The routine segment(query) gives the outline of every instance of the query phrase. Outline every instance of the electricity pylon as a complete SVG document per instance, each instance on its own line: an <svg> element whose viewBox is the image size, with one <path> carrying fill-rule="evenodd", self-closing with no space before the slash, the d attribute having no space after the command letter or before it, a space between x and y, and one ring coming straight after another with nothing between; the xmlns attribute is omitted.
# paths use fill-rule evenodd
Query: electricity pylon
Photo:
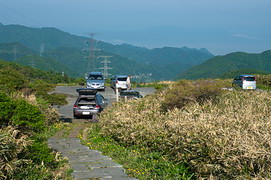
<svg viewBox="0 0 271 180"><path fill-rule="evenodd" d="M113 56L99 56L99 58L103 58L105 60L103 60L99 63L103 63L105 65L102 67L98 69L102 69L103 70L103 74L105 78L108 78L109 75L112 75L107 71L114 68L109 67L108 64L112 62L111 61L107 60Z"/></svg>

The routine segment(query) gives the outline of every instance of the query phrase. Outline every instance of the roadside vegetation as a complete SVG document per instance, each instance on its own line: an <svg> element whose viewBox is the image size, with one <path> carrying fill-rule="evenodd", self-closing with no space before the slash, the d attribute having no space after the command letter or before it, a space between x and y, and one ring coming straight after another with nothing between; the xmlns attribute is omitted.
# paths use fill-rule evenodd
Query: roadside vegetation
<svg viewBox="0 0 271 180"><path fill-rule="evenodd" d="M271 95L269 91L230 91L221 89L221 87L231 86L231 81L213 80L199 80L195 81L180 81L173 86L142 99L134 101L122 102L116 103L101 114L99 121L89 132L89 137L85 143L92 148L96 148L115 157L117 161L121 162L127 170L127 172L140 179L170 179L174 177L181 179L199 178L220 179L269 179L271 176L271 156L270 152L271 126L270 122L271 112ZM160 168L164 170L154 170Z"/></svg>
<svg viewBox="0 0 271 180"><path fill-rule="evenodd" d="M166 88L174 84L176 82L170 81L159 81L161 82L146 83L137 83L133 82L132 85L133 83L133 88L140 87L152 87L156 89L157 90L165 89Z"/></svg>
<svg viewBox="0 0 271 180"><path fill-rule="evenodd" d="M65 160L61 158L60 154L51 150L46 143L47 139L63 126L58 123L59 119L59 115L52 107L52 105L62 105L66 103L66 96L58 94L47 94L55 87L50 83L58 83L64 79L61 75L50 72L45 72L27 67L20 66L13 63L0 62L0 149L0 179L70 179L70 169Z"/></svg>

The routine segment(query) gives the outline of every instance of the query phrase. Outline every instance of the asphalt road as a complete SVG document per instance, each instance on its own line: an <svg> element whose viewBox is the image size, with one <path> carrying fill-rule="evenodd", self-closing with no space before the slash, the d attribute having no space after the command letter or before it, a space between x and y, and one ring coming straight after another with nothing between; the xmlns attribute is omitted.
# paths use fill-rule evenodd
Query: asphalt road
<svg viewBox="0 0 271 180"><path fill-rule="evenodd" d="M69 122L72 122L73 118L73 105L78 95L78 94L76 91L76 89L81 88L85 88L85 86L57 86L54 92L56 93L60 93L65 94L69 97L67 97L68 104L64 106L57 108L60 114L62 120ZM102 94L104 97L105 98L108 100L109 106L113 103L112 102L116 101L116 95L114 91L114 90L109 87L107 87L105 91L106 92L99 91L98 93ZM155 88L151 88L147 87L149 88L134 88L133 90L140 92L140 94L144 97L149 94L151 94L155 92Z"/></svg>

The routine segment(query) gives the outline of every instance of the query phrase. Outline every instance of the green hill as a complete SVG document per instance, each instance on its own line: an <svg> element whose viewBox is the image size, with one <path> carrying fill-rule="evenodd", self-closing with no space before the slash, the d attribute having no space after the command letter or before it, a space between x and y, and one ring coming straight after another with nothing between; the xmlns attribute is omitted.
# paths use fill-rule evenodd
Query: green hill
<svg viewBox="0 0 271 180"><path fill-rule="evenodd" d="M158 48L150 49L139 47L134 46L127 44L106 46L100 43L99 47L104 50L112 53L116 54L135 60L139 62L146 62L158 64L163 65L179 63L190 65L200 64L201 63L206 60L214 56L207 50L202 48L203 49L187 48L189 47L177 48L170 47Z"/></svg>
<svg viewBox="0 0 271 180"><path fill-rule="evenodd" d="M54 59L39 56L35 51L28 48L24 46L19 43L3 43L5 44L0 44L0 58L11 62L15 62L19 64L27 66L31 66L42 70L49 71L59 72L61 73L63 72L68 74L69 75L74 77L79 76L77 73L66 66L65 63L62 63Z"/></svg>
<svg viewBox="0 0 271 180"><path fill-rule="evenodd" d="M3 60L0 59L0 71L8 69L24 76L25 79L23 80L31 81L40 80L44 80L45 82L52 83L57 83L64 82L66 77L63 77L61 73L58 73L50 71L45 71L27 66L20 65L16 63Z"/></svg>
<svg viewBox="0 0 271 180"><path fill-rule="evenodd" d="M28 55L36 55L37 53L35 51L28 48L19 43L14 42L12 43L0 43L0 58L3 59L10 61L12 61L18 58Z"/></svg>
<svg viewBox="0 0 271 180"><path fill-rule="evenodd" d="M163 69L157 65L141 62L134 61L124 57L114 54L102 51L98 51L95 53L95 57L104 56L111 56L110 61L112 62L108 65L113 69L108 70L110 74L119 74L138 75L149 74L151 73L152 75L147 77L151 80L162 79L168 79L169 74L172 78L174 75L170 71L164 68ZM48 51L43 55L46 57L56 59L60 62L68 67L73 67L73 71L80 72L79 76L83 77L88 70L87 68L88 66L87 59L85 59L85 55L79 50L74 48L60 47L62 48L52 49ZM100 63L103 58L96 58L95 63L94 61L94 66L98 69L104 65Z"/></svg>
<svg viewBox="0 0 271 180"><path fill-rule="evenodd" d="M213 78L222 77L233 71L236 71L246 73L249 69L253 72L255 72L259 71L263 73L271 73L271 50L268 50L263 52L259 54L246 53L242 52L231 53L224 56L217 56L202 63L202 64L195 66L179 75L179 79L190 79L209 78Z"/></svg>
<svg viewBox="0 0 271 180"><path fill-rule="evenodd" d="M195 65L199 64L214 56L205 49L193 49L185 47L181 48L173 48L169 47L152 49L138 47L126 44L120 45L114 45L100 41L94 41L95 46L101 50L104 54L101 55L109 54L113 56L110 60L112 61L111 65L113 69L110 74L120 74L124 73L133 75L144 74L152 74L152 79L157 80L172 79L180 73ZM44 49L46 56L54 59L60 62L73 71L70 75L76 76L82 74L86 66L82 57L86 55L81 51L84 49L88 49L88 44L89 38L87 37L76 36L59 30L55 28L31 28L19 25L0 25L0 43L12 43L17 42L39 53L40 49ZM8 60L14 59L14 55L11 50L11 53L2 57ZM63 69L57 69L58 73ZM27 55L32 55L32 53L28 53ZM135 68L129 68L130 66ZM66 51L68 49L71 51ZM114 64L115 62L119 64Z"/></svg>

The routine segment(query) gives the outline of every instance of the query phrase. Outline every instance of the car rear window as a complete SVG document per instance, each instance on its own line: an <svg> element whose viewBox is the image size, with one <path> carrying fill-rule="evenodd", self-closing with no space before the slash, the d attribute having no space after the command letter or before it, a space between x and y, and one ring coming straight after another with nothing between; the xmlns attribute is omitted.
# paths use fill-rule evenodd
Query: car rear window
<svg viewBox="0 0 271 180"><path fill-rule="evenodd" d="M117 78L118 81L127 81L127 77L123 77L121 78Z"/></svg>
<svg viewBox="0 0 271 180"><path fill-rule="evenodd" d="M90 75L88 79L93 80L103 80L103 77L100 75Z"/></svg>
<svg viewBox="0 0 271 180"><path fill-rule="evenodd" d="M78 101L78 105L95 105L96 103L95 99L93 98L80 98Z"/></svg>
<svg viewBox="0 0 271 180"><path fill-rule="evenodd" d="M255 77L245 77L245 80L248 81L255 81Z"/></svg>

